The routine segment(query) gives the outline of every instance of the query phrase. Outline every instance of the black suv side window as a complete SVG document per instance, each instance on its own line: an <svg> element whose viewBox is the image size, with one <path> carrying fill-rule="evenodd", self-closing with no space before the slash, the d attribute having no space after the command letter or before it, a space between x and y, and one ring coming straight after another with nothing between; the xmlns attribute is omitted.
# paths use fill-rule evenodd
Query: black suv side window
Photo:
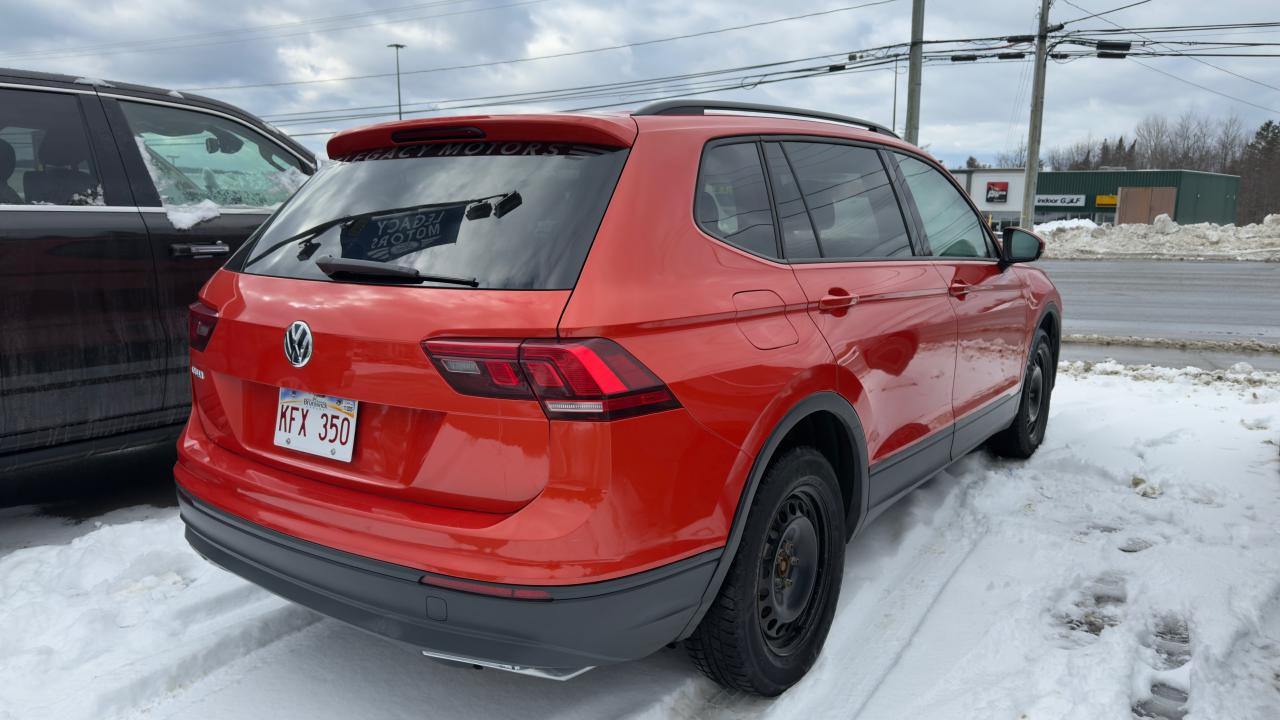
<svg viewBox="0 0 1280 720"><path fill-rule="evenodd" d="M716 145L704 152L697 187L695 206L695 220L703 231L728 243L752 253L771 258L778 258L777 245L773 217L757 144L753 142Z"/></svg>
<svg viewBox="0 0 1280 720"><path fill-rule="evenodd" d="M188 205L208 200L225 207L269 208L283 202L308 178L301 161L278 144L241 124L207 113L145 103L124 101L120 103L148 171L165 205Z"/></svg>
<svg viewBox="0 0 1280 720"><path fill-rule="evenodd" d="M895 154L923 224L928 246L934 256L957 258L992 258L996 256L988 241L980 219L955 185L929 164L907 155Z"/></svg>
<svg viewBox="0 0 1280 720"><path fill-rule="evenodd" d="M831 143L802 141L781 143L797 179L818 237L822 257L828 259L885 259L912 256L912 251L904 220L890 181L877 151L866 147Z"/></svg>
<svg viewBox="0 0 1280 720"><path fill-rule="evenodd" d="M104 204L102 189L94 163L78 99L70 94L36 91L0 89L0 204L83 206Z"/></svg>

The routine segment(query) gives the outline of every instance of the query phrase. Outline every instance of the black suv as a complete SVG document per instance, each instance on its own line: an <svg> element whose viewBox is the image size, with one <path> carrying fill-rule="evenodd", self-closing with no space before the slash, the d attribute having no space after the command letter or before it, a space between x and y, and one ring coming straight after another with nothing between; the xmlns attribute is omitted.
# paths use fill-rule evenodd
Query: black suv
<svg viewBox="0 0 1280 720"><path fill-rule="evenodd" d="M316 160L304 147L254 116L223 102L161 89L58 75L0 69L0 475L53 460L173 440L189 412L186 311L204 282L277 206L315 170Z"/></svg>

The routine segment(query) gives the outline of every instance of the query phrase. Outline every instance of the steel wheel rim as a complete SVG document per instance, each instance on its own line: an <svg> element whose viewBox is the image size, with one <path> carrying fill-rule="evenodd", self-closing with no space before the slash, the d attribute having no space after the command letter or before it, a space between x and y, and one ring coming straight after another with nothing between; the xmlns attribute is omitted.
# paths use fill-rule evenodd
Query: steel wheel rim
<svg viewBox="0 0 1280 720"><path fill-rule="evenodd" d="M1028 426L1034 430L1040 417L1043 408L1044 388L1044 368L1038 355L1031 368L1028 384Z"/></svg>
<svg viewBox="0 0 1280 720"><path fill-rule="evenodd" d="M825 595L825 568L828 549L823 538L825 520L816 497L809 490L801 488L789 495L774 512L759 561L756 610L761 633L766 646L774 653L781 656L789 655L804 644L815 624L813 620Z"/></svg>

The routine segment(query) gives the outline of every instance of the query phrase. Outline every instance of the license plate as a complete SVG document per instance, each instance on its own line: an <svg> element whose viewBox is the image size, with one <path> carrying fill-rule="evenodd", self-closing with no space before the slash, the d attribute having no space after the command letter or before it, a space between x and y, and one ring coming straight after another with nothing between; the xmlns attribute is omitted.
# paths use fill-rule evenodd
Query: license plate
<svg viewBox="0 0 1280 720"><path fill-rule="evenodd" d="M302 452L345 462L351 461L356 429L358 401L284 388L280 388L274 439L274 445Z"/></svg>

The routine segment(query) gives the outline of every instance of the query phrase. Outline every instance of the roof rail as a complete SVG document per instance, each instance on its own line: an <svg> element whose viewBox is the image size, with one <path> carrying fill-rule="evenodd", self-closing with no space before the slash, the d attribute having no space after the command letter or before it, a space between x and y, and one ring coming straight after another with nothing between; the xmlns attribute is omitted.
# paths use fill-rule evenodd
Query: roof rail
<svg viewBox="0 0 1280 720"><path fill-rule="evenodd" d="M815 119L859 126L875 132L898 138L899 136L889 129L876 123L854 117L790 107L742 102L698 99L694 98L661 101L645 105L631 114L636 116L659 115L704 115L709 110L739 111Z"/></svg>

